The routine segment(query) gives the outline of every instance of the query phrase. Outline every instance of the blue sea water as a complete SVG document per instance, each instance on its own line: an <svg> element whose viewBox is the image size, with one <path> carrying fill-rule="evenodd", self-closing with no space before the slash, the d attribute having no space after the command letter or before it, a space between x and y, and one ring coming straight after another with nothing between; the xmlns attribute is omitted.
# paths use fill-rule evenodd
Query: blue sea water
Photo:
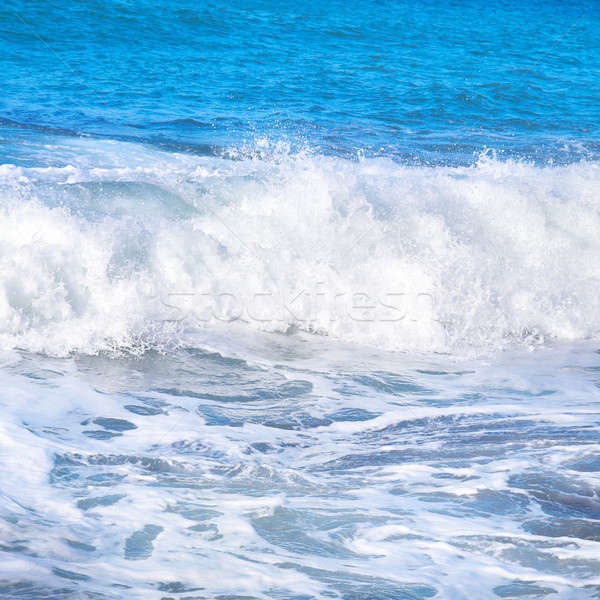
<svg viewBox="0 0 600 600"><path fill-rule="evenodd" d="M307 4L276 0L221 2L8 0L0 10L0 597L12 599L349 600L541 598L590 599L600 597L600 8L596 1L335 1Z"/></svg>

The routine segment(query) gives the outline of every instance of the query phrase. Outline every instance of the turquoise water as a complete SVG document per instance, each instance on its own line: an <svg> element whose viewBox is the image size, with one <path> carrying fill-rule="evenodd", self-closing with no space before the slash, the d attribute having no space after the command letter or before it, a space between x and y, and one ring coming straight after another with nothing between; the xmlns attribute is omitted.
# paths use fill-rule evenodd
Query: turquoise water
<svg viewBox="0 0 600 600"><path fill-rule="evenodd" d="M0 594L6 599L353 600L540 598L591 599L600 595L600 157L600 18L597 2L326 2L302 5L290 2L6 2L0 8Z"/></svg>
<svg viewBox="0 0 600 600"><path fill-rule="evenodd" d="M1 8L2 38L2 119L20 125L148 140L207 153L266 135L329 153L390 155L409 160L468 161L485 146L543 159L569 160L598 152L597 139L600 51L597 33L600 17L597 2L483 2L324 2L302 6L295 2L157 2L79 2L74 5L49 2L9 2Z"/></svg>

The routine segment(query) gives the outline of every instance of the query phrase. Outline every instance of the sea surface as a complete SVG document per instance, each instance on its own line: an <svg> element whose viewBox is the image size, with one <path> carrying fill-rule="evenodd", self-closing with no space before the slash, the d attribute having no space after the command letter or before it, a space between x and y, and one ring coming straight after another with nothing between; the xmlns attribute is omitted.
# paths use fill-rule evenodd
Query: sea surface
<svg viewBox="0 0 600 600"><path fill-rule="evenodd" d="M425 0L221 1L105 0L8 0L0 6L0 595L8 600L470 600L552 598L571 600L600 598L600 7L597 1Z"/></svg>

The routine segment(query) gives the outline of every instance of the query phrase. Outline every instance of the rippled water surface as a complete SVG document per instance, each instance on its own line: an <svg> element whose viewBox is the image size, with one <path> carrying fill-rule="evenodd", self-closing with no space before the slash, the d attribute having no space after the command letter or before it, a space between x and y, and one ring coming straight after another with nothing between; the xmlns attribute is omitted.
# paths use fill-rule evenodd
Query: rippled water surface
<svg viewBox="0 0 600 600"><path fill-rule="evenodd" d="M440 162L466 160L486 146L544 159L547 155L563 161L573 155L598 155L600 49L598 39L599 12L596 1L552 2L503 0L494 4L481 0L454 2L350 2L334 0L304 5L283 0L194 3L156 0L64 3L10 0L0 10L3 89L0 118L29 126L149 139L205 151L269 135L301 147L308 145L330 152L382 154Z"/></svg>
<svg viewBox="0 0 600 600"><path fill-rule="evenodd" d="M4 353L2 363L3 456L2 477L4 482L2 588L6 597L105 598L382 598L543 597L594 598L600 590L597 547L600 540L598 393L598 355L592 348L558 349L507 357L497 364L388 354L275 335L263 339L242 359L188 348L166 356L150 352L140 357L47 359L21 353Z"/></svg>

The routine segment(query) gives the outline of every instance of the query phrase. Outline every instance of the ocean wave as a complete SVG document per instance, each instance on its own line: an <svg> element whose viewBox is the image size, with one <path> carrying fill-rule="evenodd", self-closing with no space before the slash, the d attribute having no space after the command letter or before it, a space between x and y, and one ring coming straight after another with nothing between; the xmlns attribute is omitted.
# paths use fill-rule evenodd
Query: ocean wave
<svg viewBox="0 0 600 600"><path fill-rule="evenodd" d="M405 166L388 159L344 159L257 145L255 151L228 158L154 151L139 144L80 139L78 147L55 149L52 166L0 165L0 344L58 355L151 345L166 348L207 327L226 327L232 322L260 331L307 331L355 344L424 352L487 351L516 345L537 346L549 338L571 340L600 336L600 162L584 161L565 166L544 166L497 159L486 152L472 166L446 167Z"/></svg>

